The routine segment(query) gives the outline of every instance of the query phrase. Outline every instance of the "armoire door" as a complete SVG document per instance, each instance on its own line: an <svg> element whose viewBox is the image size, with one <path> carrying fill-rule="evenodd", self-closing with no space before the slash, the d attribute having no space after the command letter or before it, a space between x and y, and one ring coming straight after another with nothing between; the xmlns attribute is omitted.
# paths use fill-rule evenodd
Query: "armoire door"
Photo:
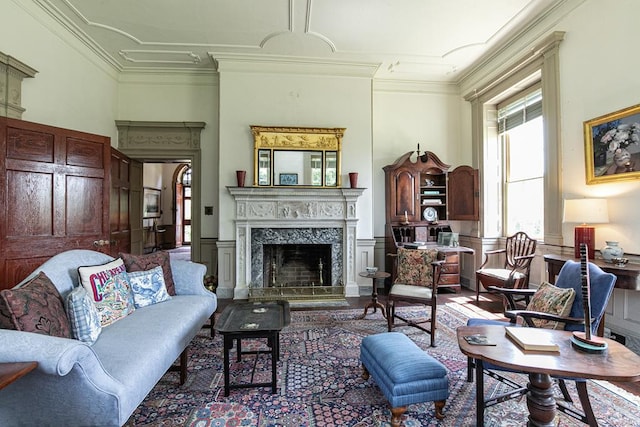
<svg viewBox="0 0 640 427"><path fill-rule="evenodd" d="M100 242L109 241L110 137L101 136L8 118L0 118L0 202L2 206L2 220L0 226L0 289L14 286L38 266L52 256L69 249L92 249L107 252L108 245L101 246Z"/></svg>

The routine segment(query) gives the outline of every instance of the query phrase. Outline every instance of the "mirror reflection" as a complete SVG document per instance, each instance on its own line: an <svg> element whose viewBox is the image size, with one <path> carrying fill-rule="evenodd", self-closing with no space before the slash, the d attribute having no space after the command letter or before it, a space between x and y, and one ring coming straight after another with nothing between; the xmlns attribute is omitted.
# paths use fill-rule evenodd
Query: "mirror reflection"
<svg viewBox="0 0 640 427"><path fill-rule="evenodd" d="M278 128L251 126L254 137L255 151L254 185L263 186L295 186L318 187L335 187L340 186L340 163L341 139L344 132L344 128Z"/></svg>

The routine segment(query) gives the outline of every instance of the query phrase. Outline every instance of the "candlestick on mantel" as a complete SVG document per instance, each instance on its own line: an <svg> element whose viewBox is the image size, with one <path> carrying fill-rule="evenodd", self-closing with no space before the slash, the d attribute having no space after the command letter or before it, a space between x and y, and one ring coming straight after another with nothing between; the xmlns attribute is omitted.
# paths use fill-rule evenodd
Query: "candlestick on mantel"
<svg viewBox="0 0 640 427"><path fill-rule="evenodd" d="M405 209L404 215L405 219L405 223L408 223L408 219L407 212Z"/></svg>

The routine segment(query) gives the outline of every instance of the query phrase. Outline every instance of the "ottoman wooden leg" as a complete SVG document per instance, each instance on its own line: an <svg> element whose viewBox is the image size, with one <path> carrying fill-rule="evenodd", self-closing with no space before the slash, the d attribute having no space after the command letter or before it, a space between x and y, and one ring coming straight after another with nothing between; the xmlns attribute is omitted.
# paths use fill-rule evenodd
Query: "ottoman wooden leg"
<svg viewBox="0 0 640 427"><path fill-rule="evenodd" d="M408 407L404 406L403 407L399 407L391 408L392 417L391 418L391 426L394 427L400 427L402 424L402 416Z"/></svg>
<svg viewBox="0 0 640 427"><path fill-rule="evenodd" d="M362 373L362 377L364 380L368 380L370 376L370 375L367 369L363 364L362 366L363 371Z"/></svg>
<svg viewBox="0 0 640 427"><path fill-rule="evenodd" d="M443 410L444 407L446 402L444 401L436 401L434 402L435 406L435 415L438 420L440 420L444 419L444 415Z"/></svg>

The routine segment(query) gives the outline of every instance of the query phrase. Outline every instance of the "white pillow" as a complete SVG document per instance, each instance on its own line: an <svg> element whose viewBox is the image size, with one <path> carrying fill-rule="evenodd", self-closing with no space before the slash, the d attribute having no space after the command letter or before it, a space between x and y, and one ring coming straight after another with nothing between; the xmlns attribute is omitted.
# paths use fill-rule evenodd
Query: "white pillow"
<svg viewBox="0 0 640 427"><path fill-rule="evenodd" d="M129 282L128 276L122 259L119 258L103 265L78 267L78 271L81 283L92 299L98 311L100 318L100 322L103 327L113 323L118 320L126 316L135 310L133 295Z"/></svg>
<svg viewBox="0 0 640 427"><path fill-rule="evenodd" d="M71 330L73 338L91 344L95 343L101 332L102 328L98 311L90 296L86 291L83 286L78 286L73 289L71 293L67 296L66 305L67 314L70 321Z"/></svg>
<svg viewBox="0 0 640 427"><path fill-rule="evenodd" d="M171 298L168 293L164 279L162 266L158 266L154 268L146 271L130 272L128 274L130 284L133 291L135 307L139 308L165 301Z"/></svg>

